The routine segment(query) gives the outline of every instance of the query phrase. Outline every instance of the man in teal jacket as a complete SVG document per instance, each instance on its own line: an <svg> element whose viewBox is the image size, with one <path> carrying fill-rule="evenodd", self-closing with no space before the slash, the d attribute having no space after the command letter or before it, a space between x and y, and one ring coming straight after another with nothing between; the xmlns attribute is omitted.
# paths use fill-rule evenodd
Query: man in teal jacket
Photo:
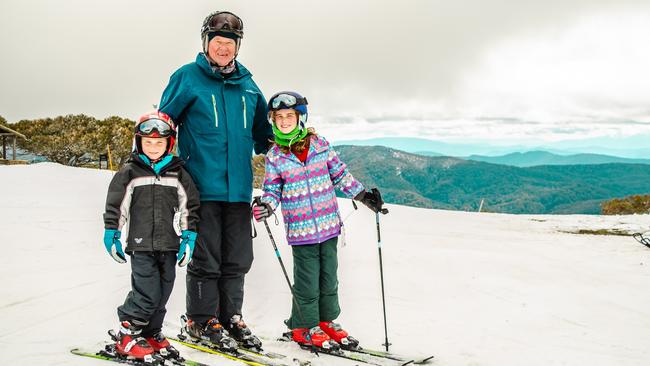
<svg viewBox="0 0 650 366"><path fill-rule="evenodd" d="M184 326L190 336L209 340L219 346L228 348L236 346L233 339L250 347L261 345L259 339L253 335L242 319L244 276L249 270L253 260L250 213L253 174L251 163L252 153L261 154L267 152L272 134L271 126L267 119L267 107L265 99L249 72L236 58L243 35L243 24L240 18L229 12L214 12L205 19L201 32L203 52L198 54L195 62L183 66L174 72L162 96L159 109L170 116L178 126L178 154L185 162L185 167L191 175L200 193L201 205L199 213L198 239L192 262L187 269L187 321Z"/></svg>

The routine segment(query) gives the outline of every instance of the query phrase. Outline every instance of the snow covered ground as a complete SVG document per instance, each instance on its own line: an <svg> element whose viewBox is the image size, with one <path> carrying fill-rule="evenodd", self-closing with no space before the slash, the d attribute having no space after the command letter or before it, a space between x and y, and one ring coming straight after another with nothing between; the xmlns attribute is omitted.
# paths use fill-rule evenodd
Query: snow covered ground
<svg viewBox="0 0 650 366"><path fill-rule="evenodd" d="M394 352L436 355L434 366L486 365L503 366L536 365L650 365L650 250L629 237L565 234L565 230L615 228L632 232L649 230L650 218L646 215L602 217L577 215L557 216L486 214L421 209L389 205L390 214L381 218L389 338ZM73 346L96 347L107 338L106 329L117 327L116 309L129 290L129 266L116 264L105 252L102 242L103 229L101 216L111 172L65 167L50 162L26 166L0 166L0 243L3 252L0 279L0 365L108 365L104 361L83 359L68 352ZM347 218L347 246L339 248L340 267L341 323L367 347L380 348L384 338L374 215L362 206L354 214L349 200L341 200L342 215ZM282 321L289 314L290 294L263 225L257 225L258 235L254 242L256 259L246 282L245 318L255 333L272 339L285 330ZM175 333L184 307L184 270L179 268L177 283L168 307L168 333ZM273 350L297 354L317 365L350 365L354 363L325 356L318 358L294 349L291 344L271 344ZM181 348L187 357L215 365L237 364L212 356ZM271 226L286 264L291 265L290 249L285 244L281 226Z"/></svg>

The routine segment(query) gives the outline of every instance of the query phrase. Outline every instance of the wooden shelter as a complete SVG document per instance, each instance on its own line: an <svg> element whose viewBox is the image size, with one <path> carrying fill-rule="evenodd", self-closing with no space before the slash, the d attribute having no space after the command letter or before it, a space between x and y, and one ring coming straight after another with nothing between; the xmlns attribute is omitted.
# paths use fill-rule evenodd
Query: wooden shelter
<svg viewBox="0 0 650 366"><path fill-rule="evenodd" d="M21 138L27 140L26 136L4 125L0 125L0 136L2 140L2 154L0 158L0 164L26 164L27 161L20 160L16 160L16 139ZM7 157L7 143L10 139L12 146L12 158L10 161Z"/></svg>

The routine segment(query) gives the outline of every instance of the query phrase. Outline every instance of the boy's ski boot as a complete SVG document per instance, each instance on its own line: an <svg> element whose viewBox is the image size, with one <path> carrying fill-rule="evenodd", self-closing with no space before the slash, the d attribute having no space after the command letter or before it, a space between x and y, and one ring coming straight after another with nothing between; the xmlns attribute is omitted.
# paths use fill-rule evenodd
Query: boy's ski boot
<svg viewBox="0 0 650 366"><path fill-rule="evenodd" d="M178 350L172 346L166 338L161 332L157 332L157 333L150 337L145 338L147 342L155 352L159 353L163 358L168 359L173 359L181 361L183 360Z"/></svg>
<svg viewBox="0 0 650 366"><path fill-rule="evenodd" d="M108 332L116 342L115 347L116 352L128 359L132 359L143 360L144 362L153 364L154 360L154 349L149 345L145 339L140 336L142 328L135 325L126 320L120 323L120 329L118 333Z"/></svg>
<svg viewBox="0 0 650 366"><path fill-rule="evenodd" d="M330 351L338 351L340 348L339 344L328 336L318 325L310 329L306 328L297 328L291 330L291 339L301 345L302 348L322 349Z"/></svg>
<svg viewBox="0 0 650 366"><path fill-rule="evenodd" d="M183 329L190 337L198 341L207 342L207 345L226 352L236 352L238 345L236 341L228 335L228 333L220 323L216 317L211 319L204 325L199 324L188 318L182 317L185 321Z"/></svg>
<svg viewBox="0 0 650 366"><path fill-rule="evenodd" d="M260 351L262 350L262 342L257 336L253 335L250 329L243 320L240 314L236 314L232 316L228 325L228 332L231 337L239 343L242 347Z"/></svg>
<svg viewBox="0 0 650 366"><path fill-rule="evenodd" d="M348 332L343 329L338 323L330 322L332 321L326 322L323 321L319 323L319 327L333 340L340 344L341 348L346 349L356 349L359 345L359 341L352 337L348 335Z"/></svg>

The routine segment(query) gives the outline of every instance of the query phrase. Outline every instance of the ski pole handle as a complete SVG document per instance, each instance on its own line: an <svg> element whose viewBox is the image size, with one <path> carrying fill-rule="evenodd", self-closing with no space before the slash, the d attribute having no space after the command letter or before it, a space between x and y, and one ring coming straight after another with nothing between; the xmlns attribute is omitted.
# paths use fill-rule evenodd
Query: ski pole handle
<svg viewBox="0 0 650 366"><path fill-rule="evenodd" d="M262 204L261 197L262 196L255 196L253 200L255 204L259 205Z"/></svg>
<svg viewBox="0 0 650 366"><path fill-rule="evenodd" d="M385 215L389 212L388 209L384 208L383 206L384 202L381 196L381 195L380 191L376 188L372 188L371 190L373 194L377 196L379 203L380 201L380 208L377 212Z"/></svg>

